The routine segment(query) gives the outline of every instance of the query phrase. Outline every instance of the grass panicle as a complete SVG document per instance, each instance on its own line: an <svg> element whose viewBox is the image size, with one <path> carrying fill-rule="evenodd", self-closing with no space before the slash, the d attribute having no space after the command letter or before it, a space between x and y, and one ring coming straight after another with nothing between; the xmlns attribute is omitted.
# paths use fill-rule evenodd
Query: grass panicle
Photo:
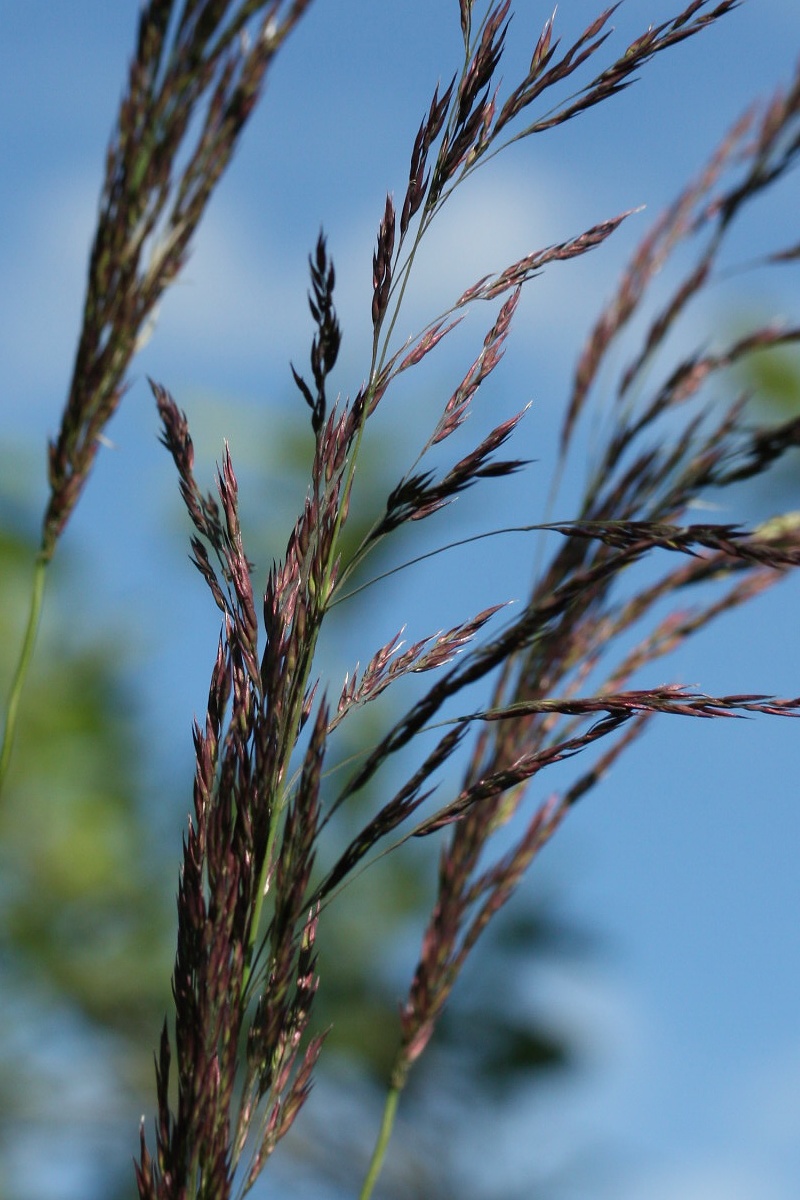
<svg viewBox="0 0 800 1200"><path fill-rule="evenodd" d="M136 48L105 164L105 175L90 258L82 318L72 376L57 435L48 446L48 500L44 514L27 626L7 707L0 759L0 794L9 768L18 710L42 611L46 570L91 473L106 427L127 392L131 362L152 333L162 295L178 278L190 254L193 236L263 91L267 73L278 51L313 0L211 0L181 5L175 0L149 0L140 12Z"/></svg>
<svg viewBox="0 0 800 1200"><path fill-rule="evenodd" d="M711 383L730 395L730 370L766 351L800 342L800 325L769 323L667 356L669 335L720 277L722 247L740 215L789 174L800 149L800 73L765 106L749 110L638 246L578 356L553 469L557 481L590 411L605 418L574 515L473 534L459 542L536 534L546 548L528 594L511 610L504 597L407 646L399 629L341 680L324 678L316 648L332 607L354 603L378 546L385 555L467 489L523 471L524 457L498 458L528 410L509 412L447 468L431 454L463 427L489 378L497 384L523 291L547 269L602 247L631 213L601 220L476 281L404 343L395 336L408 285L428 233L450 196L496 154L612 99L657 55L708 29L739 5L695 0L598 66L611 45L613 4L563 50L552 16L537 36L524 77L507 86L501 72L512 16L510 0L486 6L459 0L464 60L446 87L436 86L412 145L402 207L387 194L372 253L371 348L361 387L331 403L328 393L343 337L334 303L335 271L323 233L311 254L309 380L290 367L314 433L306 493L280 559L263 572L246 557L232 453L226 445L212 495L196 482L188 420L163 383L151 384L192 530L192 558L222 616L204 719L195 724L193 812L184 838L171 1020L164 1023L156 1066L155 1152L143 1126L136 1174L140 1200L221 1200L248 1192L304 1106L328 1032L318 1026L314 999L325 981L316 956L341 890L356 874L412 839L437 837L441 843L435 896L400 1017L383 1121L360 1195L372 1196L402 1092L483 932L561 823L656 717L797 716L800 700L750 693L715 696L674 683L642 684L640 674L717 618L761 594L800 565L800 518L780 513L757 528L691 519L698 500L767 470L800 442L800 418L754 426L743 395L711 404ZM50 462L51 494L44 522L42 561L49 559L87 480L103 428L123 397L130 364L163 293L183 268L196 227L260 95L272 58L310 5L309 0L175 5L153 0L142 11L137 49L108 160L74 376ZM357 470L379 405L391 401L397 381L436 353L470 308L490 304L485 336L418 434L416 459L387 484L381 510L365 533L348 541ZM387 692L396 700L377 740L361 747L348 776L332 769L342 725ZM660 271L679 249L695 257L673 291L656 299L642 337L617 372L612 354L664 277ZM579 756L583 766L562 791L528 800L531 782L552 765ZM344 808L357 829L336 852L322 834ZM755 265L776 267L797 258L797 246L775 246ZM412 697L394 684L418 678ZM579 90L558 99L565 81Z"/></svg>

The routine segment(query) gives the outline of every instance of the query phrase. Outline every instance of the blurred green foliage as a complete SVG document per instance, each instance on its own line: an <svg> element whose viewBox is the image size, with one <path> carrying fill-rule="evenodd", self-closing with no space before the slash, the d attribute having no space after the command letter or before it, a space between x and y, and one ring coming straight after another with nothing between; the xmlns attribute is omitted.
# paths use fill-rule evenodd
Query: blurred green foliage
<svg viewBox="0 0 800 1200"><path fill-rule="evenodd" d="M113 1109L137 1111L152 1086L151 1047L169 997L172 925L165 859L153 854L139 790L137 720L122 682L118 651L109 639L81 646L71 630L70 609L80 596L67 562L60 562L51 581L50 603L27 688L12 766L0 809L0 969L3 1021L0 1042L0 1152L18 1158L20 1143L45 1147L56 1125L72 1140L94 1135L104 1141L109 1135L108 1114L95 1111L108 1102L106 1079L110 1070L116 1081ZM0 678L6 692L22 627L36 543L19 521L19 509L6 505L0 523ZM104 1173L108 1196L129 1172L122 1160ZM29 1195L17 1174L3 1180L5 1196ZM133 1118L126 1143L133 1146Z"/></svg>
<svg viewBox="0 0 800 1200"><path fill-rule="evenodd" d="M747 390L752 393L755 402L770 409L778 419L788 419L800 412L800 354L795 347L780 347L748 356L742 369L742 377Z"/></svg>

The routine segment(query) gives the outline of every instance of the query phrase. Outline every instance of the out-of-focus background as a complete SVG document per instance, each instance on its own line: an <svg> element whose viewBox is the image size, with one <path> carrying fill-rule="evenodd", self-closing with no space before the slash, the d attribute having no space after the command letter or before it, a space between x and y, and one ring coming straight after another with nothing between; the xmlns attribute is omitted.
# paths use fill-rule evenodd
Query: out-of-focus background
<svg viewBox="0 0 800 1200"><path fill-rule="evenodd" d="M145 376L165 384L191 418L199 477L209 484L226 437L240 478L251 555L262 572L281 554L303 492L312 435L287 364L305 368L311 338L306 259L323 225L337 270L337 306L345 341L332 386L352 396L368 368L371 253L387 190L402 198L412 142L435 85L458 69L461 43L457 0L408 0L402 5L317 0L275 64L264 101L210 207L185 274L169 294L58 554L0 831L0 1191L12 1200L132 1196L138 1116L153 1113L152 1052L167 1003L181 832L191 800L191 716L203 712L218 615L188 559L188 529ZM800 1169L799 727L790 720L683 722L665 717L563 826L464 978L448 1023L406 1101L385 1183L386 1195L682 1200L795 1200ZM554 439L577 354L591 323L647 224L700 166L742 107L789 78L800 43L800 10L794 0L749 0L714 28L657 59L622 96L492 162L449 204L425 251L397 336L405 339L481 275L624 210L647 205L591 256L550 268L527 289L505 360L477 406L486 425L533 402L513 453L536 460L525 476L468 496L425 545L471 530L543 517ZM38 523L45 503L45 444L56 430L69 379L105 152L132 51L139 6L133 0L11 3L0 3L0 363L0 680L5 694L22 626ZM320 999L336 1023L327 1067L293 1138L262 1182L297 1196L351 1196L378 1121L381 1072L393 1043L396 1007L416 958L435 846L354 887L336 928L325 929L330 984ZM533 542L502 540L453 554L444 570L411 570L376 588L356 623L344 614L323 654L335 684L408 621L410 638L448 627L487 604L523 595L533 573ZM799 693L798 584L791 580L717 625L649 675L723 692ZM366 506L405 469L493 319L474 314L463 337L381 414L361 487ZM797 317L797 267L731 276L714 288L675 344L677 352L771 314ZM731 263L796 240L797 181L791 179L732 240ZM753 522L800 503L798 458L727 500L717 519ZM549 9L537 0L516 0L504 78L524 70ZM677 0L628 0L615 15L614 50L679 9ZM797 358L761 365L762 415L797 407ZM599 3L574 0L556 14L565 44L597 15ZM565 519L586 464L576 461L552 516Z"/></svg>

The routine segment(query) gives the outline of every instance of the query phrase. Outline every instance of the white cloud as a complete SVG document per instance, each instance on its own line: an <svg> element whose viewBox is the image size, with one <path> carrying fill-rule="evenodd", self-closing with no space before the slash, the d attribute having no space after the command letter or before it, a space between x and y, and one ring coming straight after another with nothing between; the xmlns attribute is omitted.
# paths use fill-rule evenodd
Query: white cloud
<svg viewBox="0 0 800 1200"><path fill-rule="evenodd" d="M528 987L539 1012L552 1019L577 1052L576 1069L534 1086L503 1132L501 1150L512 1163L523 1155L536 1176L563 1180L567 1195L588 1195L601 1200L796 1200L800 1163L797 1116L800 1107L800 1040L774 1046L760 1057L739 1058L733 1053L725 1073L711 1071L693 1056L691 1043L676 1044L667 1023L645 993L615 972L588 968L585 962L574 969L538 967Z"/></svg>
<svg viewBox="0 0 800 1200"><path fill-rule="evenodd" d="M0 329L0 343L7 395L25 396L25 417L30 416L30 406L40 404L52 411L55 391L59 403L66 389L79 325L89 249L97 203L97 182L95 177L49 179L46 190L32 197L11 227L3 258L3 289L7 300Z"/></svg>
<svg viewBox="0 0 800 1200"><path fill-rule="evenodd" d="M708 1161L682 1163L642 1173L615 1193L615 1200L718 1200L792 1200L794 1195L775 1187L765 1175L742 1162L729 1159L725 1161L713 1158Z"/></svg>
<svg viewBox="0 0 800 1200"><path fill-rule="evenodd" d="M190 356L199 373L233 362L262 371L278 346L289 357L305 354L309 336L307 253L299 230L273 231L254 207L224 194L216 197L200 228L195 247L178 282L165 297L145 366L154 350L160 365L166 358ZM52 408L54 392L63 397L78 331L90 242L97 210L98 178L92 174L50 181L19 215L13 249L4 262L6 294L15 298L7 310L0 334L7 377L17 377L27 396ZM529 178L492 164L455 195L434 224L418 258L397 332L399 338L409 335L449 304L480 275L498 271L531 251L580 232L562 180ZM345 334L345 352L360 363L369 347L370 261L378 219L362 212L349 219L332 214L340 230L330 247L337 270L337 304ZM555 264L530 288L538 338L545 338L550 346L561 329L575 330L575 317L589 312L599 293L591 283L597 272L583 270L579 295L571 284L575 277L571 264ZM601 272L597 287L609 278Z"/></svg>

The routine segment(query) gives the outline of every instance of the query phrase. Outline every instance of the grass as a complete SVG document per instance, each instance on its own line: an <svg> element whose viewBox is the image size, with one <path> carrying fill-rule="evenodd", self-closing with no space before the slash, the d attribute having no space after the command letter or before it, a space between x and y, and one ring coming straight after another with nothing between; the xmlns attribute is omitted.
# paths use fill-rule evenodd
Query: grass
<svg viewBox="0 0 800 1200"><path fill-rule="evenodd" d="M306 496L279 560L264 574L250 563L242 534L233 450L225 448L213 493L196 480L189 422L163 380L150 383L192 531L193 560L221 614L205 716L194 727L193 814L183 842L172 1014L165 1020L157 1057L155 1138L142 1126L136 1177L141 1200L242 1195L252 1187L304 1106L327 1036L314 1026L318 940L347 881L405 843L436 836L440 846L435 896L400 1016L383 1122L359 1196L373 1196L403 1090L482 934L569 813L654 719L732 719L748 713L796 716L800 701L751 691L717 696L671 683L634 687L631 680L714 621L784 579L800 562L800 519L785 512L756 528L691 520L698 501L763 473L800 442L800 418L762 427L752 423L744 396L730 396L730 370L767 351L797 343L800 327L769 322L671 358L670 333L715 283L730 232L792 170L800 144L800 77L743 116L641 242L588 336L563 405L558 456L549 466L556 487L602 387L613 418L595 444L585 489L570 519L508 522L517 532L549 534L530 594L512 610L502 601L406 647L400 630L343 680L320 677L317 645L334 606L372 603L364 572L437 513L440 527L457 496L527 469L511 446L526 409L504 418L457 457L445 444L463 426L488 378L499 372L524 288L565 261L600 249L631 213L602 219L479 279L406 341L399 337L406 294L433 224L448 221L448 199L508 146L555 129L616 96L649 62L689 37L706 37L738 4L696 0L625 47L615 47L607 8L567 47L548 18L519 79L502 75L511 3L482 7L460 0L463 63L427 96L419 129L409 137L408 173L377 215L370 310L371 352L358 385L332 398L341 342L333 253L323 232L309 255L311 339L308 364L290 369L313 436ZM7 770L20 694L35 637L47 568L90 476L106 424L124 399L131 367L161 297L182 272L197 227L264 87L273 59L313 3L154 3L141 12L136 50L108 157L73 378L49 460L49 489L28 628L8 708L0 780ZM375 413L473 309L489 312L471 362L417 438L417 460L404 474L387 479L382 511L353 543L355 483ZM405 678L420 687L344 775L330 773L344 725ZM331 859L322 836L333 817L367 790L378 802L347 845ZM552 764L576 758L572 780L541 802L529 785ZM693 254L692 265L671 291L660 286L659 271L678 250ZM616 348L656 298L637 351L619 369ZM486 571L494 529L470 534L475 572ZM759 265L783 265L798 256L797 246L775 245ZM375 574L381 579L432 554L428 549ZM708 401L717 379L726 402ZM437 555L446 570L447 534Z"/></svg>

